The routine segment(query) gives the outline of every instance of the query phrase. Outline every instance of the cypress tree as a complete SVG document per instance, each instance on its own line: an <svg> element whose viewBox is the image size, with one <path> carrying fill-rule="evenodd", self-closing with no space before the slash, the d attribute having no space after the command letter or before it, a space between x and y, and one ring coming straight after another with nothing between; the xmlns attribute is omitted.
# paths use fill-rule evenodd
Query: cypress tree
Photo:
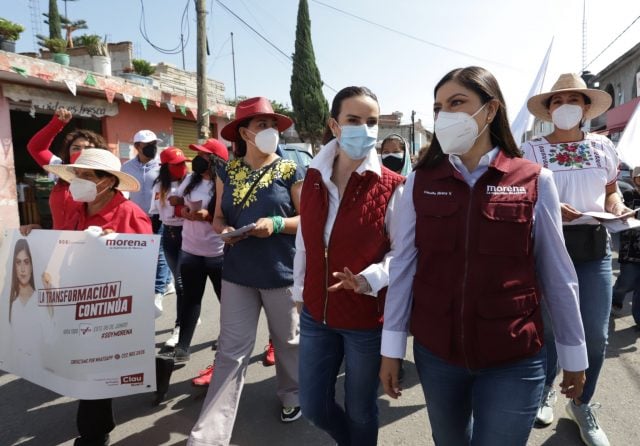
<svg viewBox="0 0 640 446"><path fill-rule="evenodd" d="M329 113L328 105L322 91L322 82L319 71L316 65L314 52L311 37L311 26L307 0L300 0L298 9L296 33L295 50L293 57L293 66L290 93L295 119L296 130L302 139L311 143L314 147L321 140Z"/></svg>
<svg viewBox="0 0 640 446"><path fill-rule="evenodd" d="M57 4L57 0L49 0L49 10L48 14L42 14L49 19L45 21L49 26L49 38L62 38L61 29L61 22Z"/></svg>

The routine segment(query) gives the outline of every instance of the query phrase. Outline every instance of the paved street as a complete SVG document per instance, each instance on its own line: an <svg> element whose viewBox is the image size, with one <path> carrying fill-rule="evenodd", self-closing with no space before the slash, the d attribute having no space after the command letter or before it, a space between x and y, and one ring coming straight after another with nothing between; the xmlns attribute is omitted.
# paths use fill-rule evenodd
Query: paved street
<svg viewBox="0 0 640 446"><path fill-rule="evenodd" d="M187 365L175 371L165 403L158 407L151 407L152 395L146 394L116 399L114 404L118 425L112 434L112 444L120 446L175 445L183 444L199 412L206 390L190 386L190 378L213 359L209 341L218 334L219 305L209 287L203 303L203 323L198 327L194 341L194 353ZM640 357L640 333L636 331L630 314L630 302L626 302L624 316L612 321L609 350L595 400L602 403L599 418L614 446L640 444ZM75 434L75 418L77 403L7 374L0 374L0 445L71 445ZM268 339L266 321L261 317L256 344L251 361L236 423L232 444L244 446L263 445L320 446L333 444L330 438L303 420L285 426L279 420L279 405L275 395L274 367L264 367L260 359ZM380 445L433 445L421 390L410 353L406 367L405 389L399 402L382 395L379 401L381 424L379 439ZM564 401L559 401L557 407L557 421L547 429L533 429L529 445L562 446L581 445L577 429L564 414ZM165 298L165 314L157 322L156 338L159 346L169 336L175 312L175 295Z"/></svg>

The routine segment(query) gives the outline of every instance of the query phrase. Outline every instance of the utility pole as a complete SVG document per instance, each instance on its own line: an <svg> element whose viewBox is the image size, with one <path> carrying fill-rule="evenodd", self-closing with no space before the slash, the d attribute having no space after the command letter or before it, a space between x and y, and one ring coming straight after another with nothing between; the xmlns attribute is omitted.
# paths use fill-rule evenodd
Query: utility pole
<svg viewBox="0 0 640 446"><path fill-rule="evenodd" d="M194 0L196 5L197 25L197 104L198 106L197 117L198 137L201 143L209 137L209 115L207 99L207 80L206 69L207 55L206 26L206 0Z"/></svg>
<svg viewBox="0 0 640 446"><path fill-rule="evenodd" d="M235 58L234 45L233 32L231 32L230 35L231 39L232 53L233 75L234 85L234 97L237 104L237 96L236 79Z"/></svg>
<svg viewBox="0 0 640 446"><path fill-rule="evenodd" d="M184 37L182 33L181 34L180 38L181 40L181 47L182 61L183 71L186 71L185 61L184 46Z"/></svg>
<svg viewBox="0 0 640 446"><path fill-rule="evenodd" d="M411 117L411 144L410 142L411 148L411 155L415 155L416 151L415 150L415 114L416 114L415 110L412 110Z"/></svg>

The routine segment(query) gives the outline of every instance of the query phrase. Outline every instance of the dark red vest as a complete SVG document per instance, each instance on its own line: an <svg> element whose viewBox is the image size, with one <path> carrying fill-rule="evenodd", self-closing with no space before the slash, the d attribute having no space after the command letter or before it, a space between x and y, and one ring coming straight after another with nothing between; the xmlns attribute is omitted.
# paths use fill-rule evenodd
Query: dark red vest
<svg viewBox="0 0 640 446"><path fill-rule="evenodd" d="M489 367L531 356L539 351L543 344L540 298L535 272L532 231L534 206L537 199L537 183L541 166L519 158L509 158L500 151L489 168L472 189L446 159L435 167L416 171L413 198L416 214L416 246L418 250L417 268L413 289L413 304L410 328L417 341L447 362L472 369Z"/></svg>
<svg viewBox="0 0 640 446"><path fill-rule="evenodd" d="M339 281L332 276L332 272L341 272L347 266L355 275L370 265L381 261L390 248L390 242L385 230L384 221L388 203L395 188L405 179L383 167L382 178L367 170L363 175L352 173L340 204L329 242L329 246L325 247L323 234L328 214L328 193L318 170L312 168L308 170L302 187L300 221L306 252L306 267L303 296L306 308L316 321L335 328L348 329L372 329L381 327L386 287L380 291L377 298L347 290L341 290L329 293L326 289Z"/></svg>

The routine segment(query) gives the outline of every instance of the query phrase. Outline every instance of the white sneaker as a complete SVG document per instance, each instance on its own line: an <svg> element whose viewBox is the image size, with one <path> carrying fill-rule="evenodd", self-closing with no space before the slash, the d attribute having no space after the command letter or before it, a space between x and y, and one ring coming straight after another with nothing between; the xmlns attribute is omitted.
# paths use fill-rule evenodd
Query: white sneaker
<svg viewBox="0 0 640 446"><path fill-rule="evenodd" d="M163 307L162 303L163 295L162 293L156 293L155 296L154 301L155 313L155 317L156 319L160 317L162 315L163 311Z"/></svg>
<svg viewBox="0 0 640 446"><path fill-rule="evenodd" d="M175 294L176 292L176 290L174 282L172 280L166 287L164 294L165 296L171 294Z"/></svg>
<svg viewBox="0 0 640 446"><path fill-rule="evenodd" d="M599 408L600 404L587 404L575 405L573 401L569 401L566 406L566 414L579 426L580 435L584 443L589 446L611 446L606 435L599 425L594 409Z"/></svg>
<svg viewBox="0 0 640 446"><path fill-rule="evenodd" d="M545 386L540 404L537 412L535 422L541 425L547 426L551 424L554 420L553 406L554 406L557 400L556 392L553 388L549 386Z"/></svg>
<svg viewBox="0 0 640 446"><path fill-rule="evenodd" d="M167 341L166 340L164 345L167 347L171 347L172 348L176 346L179 340L180 327L178 326L173 329L172 334L168 340Z"/></svg>

